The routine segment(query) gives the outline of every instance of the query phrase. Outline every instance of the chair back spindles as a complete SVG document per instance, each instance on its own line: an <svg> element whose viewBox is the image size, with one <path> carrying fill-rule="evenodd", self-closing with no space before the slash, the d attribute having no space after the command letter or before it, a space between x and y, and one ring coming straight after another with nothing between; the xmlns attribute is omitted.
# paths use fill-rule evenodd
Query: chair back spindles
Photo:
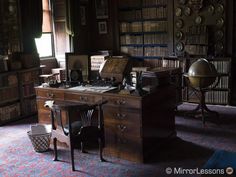
<svg viewBox="0 0 236 177"><path fill-rule="evenodd" d="M83 150L84 146L84 142L92 140L97 139L99 144L100 161L104 161L102 154L102 150L104 146L104 142L103 113L102 108L103 104L107 103L107 101L100 101L92 105L86 104L80 104L66 103L66 102L49 105L45 103L45 105L51 109L52 133L53 142L54 146L54 160L58 160L57 157L57 140L66 143L70 148L71 156L72 170L75 171L74 162L74 152L75 144L81 144L81 151L84 152ZM64 118L63 114L65 110L66 115ZM97 118L97 122L92 119ZM97 123L97 125L94 124L93 121Z"/></svg>

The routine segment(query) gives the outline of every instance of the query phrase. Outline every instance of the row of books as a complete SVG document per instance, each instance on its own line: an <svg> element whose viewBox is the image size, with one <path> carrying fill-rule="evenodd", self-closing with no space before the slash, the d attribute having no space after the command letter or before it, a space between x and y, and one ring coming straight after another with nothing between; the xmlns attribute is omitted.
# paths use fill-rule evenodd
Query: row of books
<svg viewBox="0 0 236 177"><path fill-rule="evenodd" d="M222 58L217 58L215 59L208 59L215 67L218 73L225 74L227 74L231 72L230 69L231 62L230 59L225 58L221 59ZM181 67L185 70L183 71L186 72L186 59L182 58L183 59L177 58L164 58L162 59L163 67ZM198 59L199 58L191 58L190 61L190 65ZM224 77L220 77L224 80L227 78L227 81L222 81L228 83L228 77Z"/></svg>
<svg viewBox="0 0 236 177"><path fill-rule="evenodd" d="M144 55L147 56L167 56L168 54L168 48L166 47L161 47L158 46L154 47L145 47L144 50Z"/></svg>
<svg viewBox="0 0 236 177"><path fill-rule="evenodd" d="M28 115L34 113L38 112L37 111L37 108L36 99L25 99L22 105L22 115Z"/></svg>
<svg viewBox="0 0 236 177"><path fill-rule="evenodd" d="M162 61L162 67L167 67L180 68L180 67L183 68L183 64L182 60L174 59L167 59L163 58Z"/></svg>
<svg viewBox="0 0 236 177"><path fill-rule="evenodd" d="M132 23L124 22L120 23L120 32L124 33L125 32L166 32L167 30L168 25L166 21L145 21L144 23L140 22L130 22Z"/></svg>
<svg viewBox="0 0 236 177"><path fill-rule="evenodd" d="M205 98L205 102L209 104L229 104L229 91L214 91L216 90L212 91L206 92ZM200 98L198 94L199 94L198 92L192 93L194 92L190 91L189 90L188 95L192 95L187 97L189 98L184 101L187 101L192 102L199 103L199 98Z"/></svg>
<svg viewBox="0 0 236 177"><path fill-rule="evenodd" d="M142 8L142 13L143 19L147 19L160 18L167 18L167 8L165 7L153 7L151 8Z"/></svg>
<svg viewBox="0 0 236 177"><path fill-rule="evenodd" d="M160 32L167 31L168 24L167 21L145 21L143 24L144 33L145 32L158 32L158 31Z"/></svg>
<svg viewBox="0 0 236 177"><path fill-rule="evenodd" d="M150 59L144 59L144 66L150 67L151 68L162 67L162 60L159 58L154 58Z"/></svg>
<svg viewBox="0 0 236 177"><path fill-rule="evenodd" d="M16 74L4 74L0 76L0 87L18 86L16 85L18 85L18 81L17 76Z"/></svg>
<svg viewBox="0 0 236 177"><path fill-rule="evenodd" d="M39 72L40 71L36 70L34 71L30 71L22 73L20 77L21 77L21 80L23 84L29 82L33 82L37 80L38 80Z"/></svg>
<svg viewBox="0 0 236 177"><path fill-rule="evenodd" d="M186 34L191 35L198 35L203 34L203 35L207 34L207 27L203 25L199 25L201 26L191 26L187 28L186 33Z"/></svg>
<svg viewBox="0 0 236 177"><path fill-rule="evenodd" d="M222 78L221 76L218 85L217 83L216 89L228 89L229 87L229 76L222 76Z"/></svg>
<svg viewBox="0 0 236 177"><path fill-rule="evenodd" d="M186 39L186 44L192 44L207 45L208 43L208 39L206 35L192 35L188 36L187 34Z"/></svg>
<svg viewBox="0 0 236 177"><path fill-rule="evenodd" d="M228 104L229 102L229 92L227 91L208 91L210 92L206 92L205 99L206 103L222 104Z"/></svg>
<svg viewBox="0 0 236 177"><path fill-rule="evenodd" d="M119 14L119 19L122 20L138 20L142 19L142 10L134 10L130 11L121 11Z"/></svg>
<svg viewBox="0 0 236 177"><path fill-rule="evenodd" d="M25 97L35 95L34 83L29 83L31 84L27 84L23 85L23 96Z"/></svg>
<svg viewBox="0 0 236 177"><path fill-rule="evenodd" d="M9 100L11 101L12 100L18 99L19 97L18 86L13 86L15 87L1 88L0 89L0 99L1 97L0 103L5 102Z"/></svg>
<svg viewBox="0 0 236 177"><path fill-rule="evenodd" d="M4 7L1 7L2 13L0 11L1 18L1 22L0 29L1 27L0 33L2 37L0 40L0 50L1 54L6 54L6 56L9 52L20 51L20 29L18 28L19 24L18 18L17 15L18 14L17 9L17 1L1 1L1 5ZM11 7L11 10L7 8L5 7Z"/></svg>
<svg viewBox="0 0 236 177"><path fill-rule="evenodd" d="M202 55L206 56L208 51L208 46L195 45L191 45L187 44L189 45L185 45L185 51L190 55Z"/></svg>
<svg viewBox="0 0 236 177"><path fill-rule="evenodd" d="M132 35L121 35L120 40L121 45L132 44L142 44L143 42L143 36L141 35L134 35L136 36Z"/></svg>
<svg viewBox="0 0 236 177"><path fill-rule="evenodd" d="M167 1L165 0L134 0L136 1L132 0L119 0L119 6L120 8L129 7L133 7L148 6L166 5L167 5Z"/></svg>
<svg viewBox="0 0 236 177"><path fill-rule="evenodd" d="M130 47L122 46L121 48L121 52L125 54L129 54L131 56L143 56L143 47Z"/></svg>
<svg viewBox="0 0 236 177"><path fill-rule="evenodd" d="M134 22L130 23L126 22L122 22L120 25L120 32L142 32L142 22Z"/></svg>
<svg viewBox="0 0 236 177"><path fill-rule="evenodd" d="M230 61L224 60L213 60L215 61L210 61L215 67L218 72L220 73L227 74L231 72L230 69Z"/></svg>
<svg viewBox="0 0 236 177"><path fill-rule="evenodd" d="M8 121L15 118L19 117L21 114L20 107L20 103L18 102L16 103L15 103L11 105L5 106L0 108L0 123L3 122Z"/></svg>
<svg viewBox="0 0 236 177"><path fill-rule="evenodd" d="M144 34L144 44L167 44L168 38L167 34Z"/></svg>
<svg viewBox="0 0 236 177"><path fill-rule="evenodd" d="M149 8L142 8L142 10L137 9L128 11L120 11L119 14L119 18L121 21L130 20L141 20L142 18L145 19L150 19L163 18L167 18L167 8L165 7L153 7Z"/></svg>
<svg viewBox="0 0 236 177"><path fill-rule="evenodd" d="M167 5L167 1L165 0L143 0L143 6L149 6L162 5Z"/></svg>
<svg viewBox="0 0 236 177"><path fill-rule="evenodd" d="M136 1L132 0L119 0L119 6L120 8L131 7L140 7L142 5L142 1L140 0L134 0Z"/></svg>

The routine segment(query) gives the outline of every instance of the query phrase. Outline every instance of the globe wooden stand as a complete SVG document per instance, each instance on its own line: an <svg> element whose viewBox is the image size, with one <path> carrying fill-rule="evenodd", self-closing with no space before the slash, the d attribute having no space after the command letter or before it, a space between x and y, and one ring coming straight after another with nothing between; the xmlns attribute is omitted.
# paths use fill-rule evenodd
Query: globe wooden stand
<svg viewBox="0 0 236 177"><path fill-rule="evenodd" d="M196 88L192 87L189 81L189 77L188 74L184 74L184 77L186 77L188 81L188 85L194 90L200 93L200 98L199 103L196 108L189 112L189 113L193 114L197 114L200 110L200 114L202 119L203 126L205 126L205 123L206 113L214 114L217 118L218 119L217 121L219 124L219 113L215 111L210 110L206 105L205 100L205 96L206 92L210 91L216 87L218 85L220 77L218 75L215 82L213 83L211 87L205 88L201 88L203 87ZM202 78L198 78L200 79L200 83L205 79L203 76ZM203 84L198 84L201 85Z"/></svg>

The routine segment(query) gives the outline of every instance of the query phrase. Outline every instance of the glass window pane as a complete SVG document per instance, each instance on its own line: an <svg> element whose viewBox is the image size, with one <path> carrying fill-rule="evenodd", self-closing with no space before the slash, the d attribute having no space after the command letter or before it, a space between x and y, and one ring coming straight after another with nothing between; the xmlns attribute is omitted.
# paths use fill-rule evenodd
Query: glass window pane
<svg viewBox="0 0 236 177"><path fill-rule="evenodd" d="M48 34L42 34L41 38L37 38L35 39L37 50L39 54L40 57L49 57L53 55L52 50L52 39L51 35L53 34L49 33L46 33Z"/></svg>

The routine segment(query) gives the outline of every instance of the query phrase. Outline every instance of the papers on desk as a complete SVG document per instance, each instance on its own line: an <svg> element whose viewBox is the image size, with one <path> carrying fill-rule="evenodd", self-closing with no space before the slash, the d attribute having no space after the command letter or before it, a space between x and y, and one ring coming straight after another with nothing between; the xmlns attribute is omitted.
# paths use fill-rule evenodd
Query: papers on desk
<svg viewBox="0 0 236 177"><path fill-rule="evenodd" d="M72 90L87 92L93 92L102 93L116 89L118 87L103 86L77 86L75 87L70 88L68 89Z"/></svg>

